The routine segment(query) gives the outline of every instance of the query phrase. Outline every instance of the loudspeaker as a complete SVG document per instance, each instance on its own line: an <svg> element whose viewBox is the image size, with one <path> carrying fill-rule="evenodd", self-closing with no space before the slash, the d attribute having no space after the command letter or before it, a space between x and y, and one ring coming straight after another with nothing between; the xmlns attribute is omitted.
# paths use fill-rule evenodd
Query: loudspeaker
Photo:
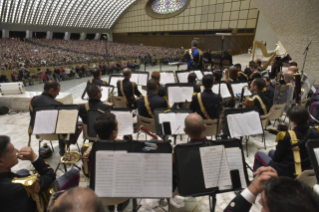
<svg viewBox="0 0 319 212"><path fill-rule="evenodd" d="M8 113L9 112L9 108L4 106L2 107L0 107L0 115L3 115Z"/></svg>

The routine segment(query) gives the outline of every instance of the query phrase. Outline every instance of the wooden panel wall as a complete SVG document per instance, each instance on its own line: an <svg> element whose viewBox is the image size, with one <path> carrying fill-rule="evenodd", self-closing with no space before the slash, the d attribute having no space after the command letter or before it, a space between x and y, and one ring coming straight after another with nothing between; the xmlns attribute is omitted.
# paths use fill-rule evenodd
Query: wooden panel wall
<svg viewBox="0 0 319 212"><path fill-rule="evenodd" d="M185 49L190 48L191 41L195 38L199 38L199 48L204 51L205 50L215 50L217 51L221 49L222 37L214 35L155 35L141 36L133 35L129 36L124 33L119 34L115 33L113 35L113 42L126 43L141 44L149 46L155 46L166 47L179 48L183 46ZM254 34L250 34L248 35L239 35L225 36L224 43L224 50L230 50L232 55L243 53L247 53L248 49L253 46Z"/></svg>

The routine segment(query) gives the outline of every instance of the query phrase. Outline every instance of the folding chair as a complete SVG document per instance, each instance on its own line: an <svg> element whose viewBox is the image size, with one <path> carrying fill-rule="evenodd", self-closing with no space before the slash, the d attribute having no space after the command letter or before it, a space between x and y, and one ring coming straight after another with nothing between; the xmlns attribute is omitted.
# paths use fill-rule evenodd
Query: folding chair
<svg viewBox="0 0 319 212"><path fill-rule="evenodd" d="M274 124L272 125L274 126L276 122L283 114L286 104L286 103L278 105L273 105L270 110L268 114L269 114L269 120L275 120Z"/></svg>
<svg viewBox="0 0 319 212"><path fill-rule="evenodd" d="M203 120L204 124L206 124L206 129L203 133L203 136L208 137L206 136L211 136L212 139L212 136L216 136L217 128L217 121L219 120L215 119L211 120L205 120L207 119ZM221 132L222 120L223 119L220 119L218 129L218 133L220 133Z"/></svg>
<svg viewBox="0 0 319 212"><path fill-rule="evenodd" d="M94 141L99 140L99 137L89 137L88 135L88 131L87 124L84 124L83 122L83 137L84 141L83 142L84 144L87 139L89 140L93 140Z"/></svg>
<svg viewBox="0 0 319 212"><path fill-rule="evenodd" d="M225 67L229 68L230 66L230 61L228 60L223 60L222 65L223 68L227 68Z"/></svg>
<svg viewBox="0 0 319 212"><path fill-rule="evenodd" d="M127 105L125 100L124 97L116 96L113 95L112 97L112 101L116 109L117 108L127 108Z"/></svg>
<svg viewBox="0 0 319 212"><path fill-rule="evenodd" d="M260 117L262 125L263 130L262 141L264 143L264 147L266 150L266 145L265 132L265 128L268 126L270 113L269 113L265 115L261 115Z"/></svg>
<svg viewBox="0 0 319 212"><path fill-rule="evenodd" d="M154 118L148 118L138 115L137 116L137 130L139 131L139 130L141 126L143 126L150 131L154 133L156 133L156 129L155 120ZM137 140L138 140L140 132L139 132L138 132L137 136Z"/></svg>
<svg viewBox="0 0 319 212"><path fill-rule="evenodd" d="M314 186L317 182L316 176L314 170L305 170L298 176L297 176L296 180L297 180L304 183L310 187L311 188L315 187Z"/></svg>
<svg viewBox="0 0 319 212"><path fill-rule="evenodd" d="M221 62L220 59L213 59L213 67L219 67Z"/></svg>

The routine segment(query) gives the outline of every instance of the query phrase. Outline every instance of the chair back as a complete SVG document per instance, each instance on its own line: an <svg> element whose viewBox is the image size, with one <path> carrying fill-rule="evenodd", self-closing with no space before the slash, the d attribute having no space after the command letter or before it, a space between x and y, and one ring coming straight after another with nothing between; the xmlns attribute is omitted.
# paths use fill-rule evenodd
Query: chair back
<svg viewBox="0 0 319 212"><path fill-rule="evenodd" d="M83 139L95 140L93 141L99 140L99 137L89 137L88 134L88 129L87 124L84 124L83 122Z"/></svg>
<svg viewBox="0 0 319 212"><path fill-rule="evenodd" d="M317 182L316 176L314 170L305 170L298 176L297 176L296 180L297 180L304 183L310 187L310 188L314 187L314 186Z"/></svg>
<svg viewBox="0 0 319 212"><path fill-rule="evenodd" d="M141 126L143 126L150 131L154 133L156 133L156 130L155 119L151 118L147 118L139 115L137 115L137 130L139 130Z"/></svg>
<svg viewBox="0 0 319 212"><path fill-rule="evenodd" d="M269 115L269 120L276 120L282 116L286 105L286 103L282 104L276 105L273 105L268 113Z"/></svg>
<svg viewBox="0 0 319 212"><path fill-rule="evenodd" d="M268 126L269 120L270 113L269 115L269 113L265 115L261 115L260 117L263 129L264 129Z"/></svg>
<svg viewBox="0 0 319 212"><path fill-rule="evenodd" d="M204 124L206 124L206 130L204 131L202 136L214 136L216 135L217 127L217 119L209 120L205 119L204 121L203 119ZM221 130L222 120L221 118L219 122L218 132L219 134Z"/></svg>
<svg viewBox="0 0 319 212"><path fill-rule="evenodd" d="M112 98L113 103L116 109L117 108L127 108L127 105L125 100L124 97L116 96L113 95Z"/></svg>
<svg viewBox="0 0 319 212"><path fill-rule="evenodd" d="M301 101L301 106L305 108L308 101L310 99L308 98L305 99Z"/></svg>

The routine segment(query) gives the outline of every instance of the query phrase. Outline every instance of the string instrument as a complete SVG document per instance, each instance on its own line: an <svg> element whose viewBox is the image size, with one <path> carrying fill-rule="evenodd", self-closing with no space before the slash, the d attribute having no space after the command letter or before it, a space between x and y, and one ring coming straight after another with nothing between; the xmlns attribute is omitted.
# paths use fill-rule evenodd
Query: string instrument
<svg viewBox="0 0 319 212"><path fill-rule="evenodd" d="M296 73L295 75L294 73L295 81L295 100L297 105L300 105L301 103L301 75L300 73Z"/></svg>

